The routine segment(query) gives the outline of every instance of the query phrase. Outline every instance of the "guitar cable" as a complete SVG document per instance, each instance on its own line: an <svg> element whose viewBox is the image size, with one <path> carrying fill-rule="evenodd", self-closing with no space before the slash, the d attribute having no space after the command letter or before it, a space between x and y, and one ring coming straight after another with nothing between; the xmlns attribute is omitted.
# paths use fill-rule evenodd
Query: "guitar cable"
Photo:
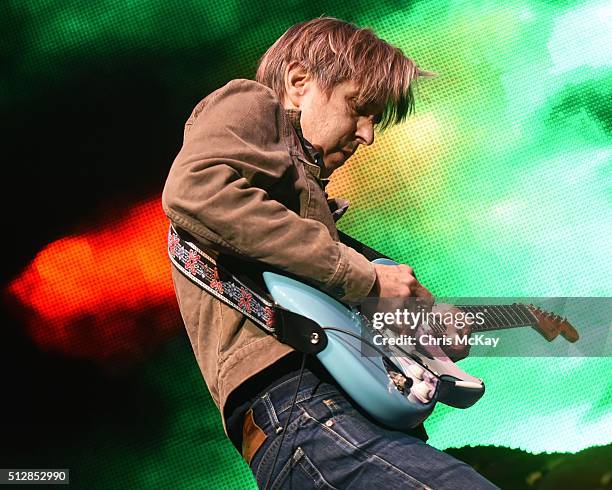
<svg viewBox="0 0 612 490"><path fill-rule="evenodd" d="M304 371L307 353L302 353L302 357L298 380L297 384L290 407L289 413L284 427L283 427L281 439L275 455L270 473L269 473L263 490L267 490L269 487L270 481L274 472L282 445L289 425L291 420L291 416L295 406ZM354 337L362 341L367 344L384 357L388 357L384 351L374 344L360 336L350 331L344 329L332 327L321 327L325 330L337 331Z"/></svg>
<svg viewBox="0 0 612 490"><path fill-rule="evenodd" d="M291 421L291 416L295 406L305 367L307 353L302 353L302 359L297 383L290 407L288 416L282 431L281 439L274 458L271 470L264 486L264 490L268 490L271 478L274 472L282 445L289 425ZM371 342L363 338L363 337L345 329L334 327L322 327L323 330L327 330L339 332L353 337L368 345L384 358L388 358L388 354ZM400 350L413 359L413 356L400 348Z"/></svg>
<svg viewBox="0 0 612 490"><path fill-rule="evenodd" d="M283 444L287 429L291 421L291 417L295 404L296 404L297 396L302 379L305 366L306 357L307 355L306 353L302 353L302 359L299 374L298 380L293 397L290 407L289 413L284 428L283 426L282 434L279 445L274 458L271 470L264 486L264 490L267 490L277 462L279 454Z"/></svg>

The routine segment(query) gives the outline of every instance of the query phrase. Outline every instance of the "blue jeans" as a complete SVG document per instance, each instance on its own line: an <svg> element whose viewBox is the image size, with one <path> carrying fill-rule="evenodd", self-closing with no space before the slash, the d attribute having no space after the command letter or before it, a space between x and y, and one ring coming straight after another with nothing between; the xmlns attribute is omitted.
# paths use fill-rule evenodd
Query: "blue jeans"
<svg viewBox="0 0 612 490"><path fill-rule="evenodd" d="M272 489L287 488L300 489L321 488L332 489L359 488L402 489L488 489L497 488L469 466L409 435L380 427L359 413L336 386L322 381L309 370L305 369L289 425L268 488ZM251 406L255 423L265 432L267 438L253 458L250 466L261 489L267 482L289 413L298 378L292 374L269 387L257 397Z"/></svg>

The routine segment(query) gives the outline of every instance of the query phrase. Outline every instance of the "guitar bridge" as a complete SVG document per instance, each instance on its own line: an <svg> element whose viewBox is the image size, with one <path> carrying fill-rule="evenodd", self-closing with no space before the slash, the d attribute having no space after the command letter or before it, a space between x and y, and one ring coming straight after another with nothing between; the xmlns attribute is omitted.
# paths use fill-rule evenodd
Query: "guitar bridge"
<svg viewBox="0 0 612 490"><path fill-rule="evenodd" d="M410 389L413 383L412 379L405 376L401 371L389 358L385 356L382 359L389 378L391 382L399 392L406 396L410 396Z"/></svg>

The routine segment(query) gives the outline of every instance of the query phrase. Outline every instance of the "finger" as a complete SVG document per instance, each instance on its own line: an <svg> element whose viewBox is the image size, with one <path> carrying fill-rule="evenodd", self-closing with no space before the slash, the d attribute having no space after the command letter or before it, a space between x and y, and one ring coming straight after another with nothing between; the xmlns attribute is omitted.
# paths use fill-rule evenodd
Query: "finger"
<svg viewBox="0 0 612 490"><path fill-rule="evenodd" d="M434 297L433 296L430 292L417 281L415 286L413 290L414 295L418 297L426 300L429 302L433 302Z"/></svg>
<svg viewBox="0 0 612 490"><path fill-rule="evenodd" d="M414 277L414 273L413 268L405 264L401 264L399 267L399 270L403 273L407 274Z"/></svg>

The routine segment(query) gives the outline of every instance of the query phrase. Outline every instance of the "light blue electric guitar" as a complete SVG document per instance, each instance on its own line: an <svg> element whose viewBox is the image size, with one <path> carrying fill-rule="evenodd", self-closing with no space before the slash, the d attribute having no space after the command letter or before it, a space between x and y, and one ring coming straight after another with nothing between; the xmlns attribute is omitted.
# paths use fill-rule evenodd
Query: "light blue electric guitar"
<svg viewBox="0 0 612 490"><path fill-rule="evenodd" d="M374 329L368 320L356 310L352 310L323 292L293 279L271 272L264 272L264 280L275 302L288 310L311 319L325 330L329 343L317 356L322 363L343 389L369 414L384 425L399 430L407 430L418 425L429 416L438 402L457 408L469 408L483 396L485 388L481 380L464 372L445 355L440 347L430 346L425 353L409 347L387 345L384 351L369 351L375 355L364 356L364 345L371 347L377 334L392 338L394 332ZM481 325L472 325L472 332L527 326L533 327L549 341L560 334L572 343L578 340L578 333L565 319L544 312L532 306L515 304L509 305L457 307L475 314L480 309L487 312L489 320ZM374 263L397 264L387 259L376 259Z"/></svg>

